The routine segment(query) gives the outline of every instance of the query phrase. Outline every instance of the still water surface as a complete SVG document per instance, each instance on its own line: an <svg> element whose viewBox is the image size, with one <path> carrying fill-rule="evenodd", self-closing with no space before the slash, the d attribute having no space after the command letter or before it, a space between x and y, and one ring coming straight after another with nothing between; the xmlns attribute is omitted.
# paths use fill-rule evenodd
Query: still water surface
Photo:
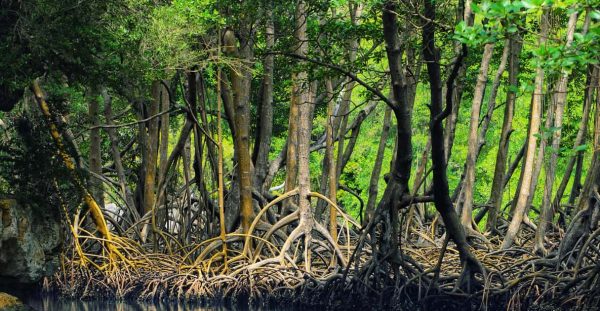
<svg viewBox="0 0 600 311"><path fill-rule="evenodd" d="M206 311L210 310L219 311L280 311L301 310L299 309L281 306L275 306L267 308L259 308L229 304L211 305L189 302L175 302L171 301L165 302L149 302L127 301L93 300L83 300L62 298L52 295L44 295L36 290L34 291L19 291L10 293L20 298L26 304L35 310L42 311L114 311L157 311L161 310L170 311Z"/></svg>

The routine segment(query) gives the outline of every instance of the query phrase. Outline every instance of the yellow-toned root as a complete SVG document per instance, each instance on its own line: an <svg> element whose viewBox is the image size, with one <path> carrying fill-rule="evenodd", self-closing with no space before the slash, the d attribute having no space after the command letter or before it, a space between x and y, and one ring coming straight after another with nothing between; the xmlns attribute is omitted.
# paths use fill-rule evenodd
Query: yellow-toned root
<svg viewBox="0 0 600 311"><path fill-rule="evenodd" d="M45 99L44 94L39 84L38 78L32 83L32 91L41 111L45 118L51 135L57 147L58 152L70 174L77 189L82 193L84 201L89 210L97 229L106 241L106 246L109 252L109 259L112 264L117 259L125 260L125 258L121 252L115 246L112 242L112 236L105 219L99 206L89 192L85 187L83 182L75 170L75 165L73 160L66 150L62 136L59 131L57 125L53 119L49 106Z"/></svg>

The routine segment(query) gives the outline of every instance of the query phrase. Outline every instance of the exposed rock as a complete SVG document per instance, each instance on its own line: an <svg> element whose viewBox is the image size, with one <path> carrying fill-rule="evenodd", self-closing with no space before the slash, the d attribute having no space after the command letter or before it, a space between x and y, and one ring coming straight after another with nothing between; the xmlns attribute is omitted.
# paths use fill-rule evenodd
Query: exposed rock
<svg viewBox="0 0 600 311"><path fill-rule="evenodd" d="M31 308L25 305L17 298L8 294L0 292L0 311L25 311L32 310Z"/></svg>
<svg viewBox="0 0 600 311"><path fill-rule="evenodd" d="M53 274L58 266L58 256L62 239L59 219L52 213L40 208L35 209L28 205L19 205L15 199L0 199L0 282L5 284L16 283L26 284L40 281L43 277Z"/></svg>

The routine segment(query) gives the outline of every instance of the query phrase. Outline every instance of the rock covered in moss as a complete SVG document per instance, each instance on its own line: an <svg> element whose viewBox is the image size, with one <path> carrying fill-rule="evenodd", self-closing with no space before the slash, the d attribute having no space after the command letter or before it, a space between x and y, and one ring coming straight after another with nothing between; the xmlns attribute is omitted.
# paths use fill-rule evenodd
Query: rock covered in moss
<svg viewBox="0 0 600 311"><path fill-rule="evenodd" d="M0 292L0 311L25 311L34 310L28 306L24 304L17 298L8 294Z"/></svg>
<svg viewBox="0 0 600 311"><path fill-rule="evenodd" d="M19 205L15 199L0 199L0 281L4 283L15 283L28 284L38 282L45 276L53 274L58 264L59 247L62 239L59 219L50 216L41 209L34 210L31 206Z"/></svg>

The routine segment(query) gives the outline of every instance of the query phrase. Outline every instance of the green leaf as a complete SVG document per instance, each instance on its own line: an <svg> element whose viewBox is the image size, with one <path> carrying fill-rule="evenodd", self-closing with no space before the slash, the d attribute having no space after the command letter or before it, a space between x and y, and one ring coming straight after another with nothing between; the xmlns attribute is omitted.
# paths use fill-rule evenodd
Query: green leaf
<svg viewBox="0 0 600 311"><path fill-rule="evenodd" d="M534 9L538 7L532 0L522 0L524 1L520 1L523 7L525 7L527 9Z"/></svg>

